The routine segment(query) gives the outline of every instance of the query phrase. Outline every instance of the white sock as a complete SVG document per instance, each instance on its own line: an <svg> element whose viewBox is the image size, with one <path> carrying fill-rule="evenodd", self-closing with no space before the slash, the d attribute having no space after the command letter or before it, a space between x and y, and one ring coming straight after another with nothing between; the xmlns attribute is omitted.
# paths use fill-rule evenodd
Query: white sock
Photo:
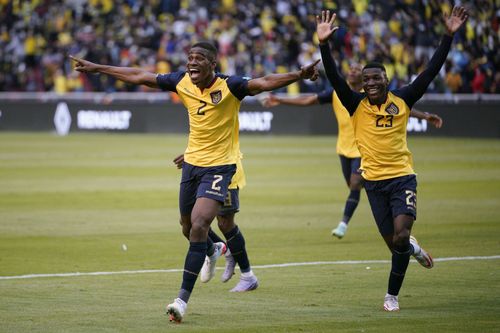
<svg viewBox="0 0 500 333"><path fill-rule="evenodd" d="M253 271L251 269L249 272L241 273L241 276L245 278L253 277L254 275Z"/></svg>
<svg viewBox="0 0 500 333"><path fill-rule="evenodd" d="M415 242L410 241L410 246L411 246L413 250L412 255L416 255L420 254L421 250L421 247Z"/></svg>

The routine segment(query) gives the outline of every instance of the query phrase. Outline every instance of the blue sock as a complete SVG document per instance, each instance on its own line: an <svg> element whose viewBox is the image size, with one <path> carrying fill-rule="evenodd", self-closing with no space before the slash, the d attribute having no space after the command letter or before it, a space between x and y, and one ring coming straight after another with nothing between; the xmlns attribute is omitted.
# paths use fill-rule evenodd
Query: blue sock
<svg viewBox="0 0 500 333"><path fill-rule="evenodd" d="M219 237L217 233L215 233L210 227L209 232L208 236L214 243L221 242L225 243L225 241Z"/></svg>
<svg viewBox="0 0 500 333"><path fill-rule="evenodd" d="M360 190L351 190L346 202L344 211L343 222L348 223L354 213L354 212L358 205L360 198Z"/></svg>
<svg viewBox="0 0 500 333"><path fill-rule="evenodd" d="M196 280L205 260L206 253L207 249L207 242L190 242L190 246L188 252L186 256L184 268L183 279L180 292L179 293L179 298L180 298L187 303L190 295L194 287Z"/></svg>
<svg viewBox="0 0 500 333"><path fill-rule="evenodd" d="M207 247L207 256L211 256L213 254L215 250L214 241L212 240L210 236L207 237L207 243L206 241Z"/></svg>
<svg viewBox="0 0 500 333"><path fill-rule="evenodd" d="M239 226L235 226L232 230L223 235L227 238L227 245L230 250L232 255L239 266L242 273L249 272L251 270L250 265L245 246L245 240L238 227Z"/></svg>
<svg viewBox="0 0 500 333"><path fill-rule="evenodd" d="M392 295L397 296L403 283L404 278L409 262L412 249L410 247L410 243L406 244L406 245L393 250L392 261L392 265L389 279L388 288L388 294Z"/></svg>

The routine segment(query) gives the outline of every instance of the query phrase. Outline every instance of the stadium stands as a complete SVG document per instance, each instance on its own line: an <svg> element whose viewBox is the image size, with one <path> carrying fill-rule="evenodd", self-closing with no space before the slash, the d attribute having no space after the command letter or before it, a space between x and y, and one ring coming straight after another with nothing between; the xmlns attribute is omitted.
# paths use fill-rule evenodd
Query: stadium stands
<svg viewBox="0 0 500 333"><path fill-rule="evenodd" d="M408 0L380 1L357 0L349 1L261 0L246 1L224 0L217 1L201 0L89 0L72 0L62 1L32 0L16 1L0 0L0 91L54 91L58 93L73 91L147 91L145 87L129 87L106 76L85 76L73 71L67 54L76 54L92 61L123 66L138 66L159 72L168 72L184 68L186 51L190 44L199 40L213 40L219 47L220 72L253 77L272 72L290 71L319 57L315 36L315 16L322 8L336 11L341 26L333 41L341 51L335 58L342 59L341 66L346 69L349 59L384 62L391 80L391 89L412 80L408 73L418 73L427 62L443 31L441 12L450 10L449 4L435 0L424 1ZM500 69L499 36L500 14L499 1L475 0L470 2L473 7L466 28L456 35L455 45L444 68L428 91L434 93L500 93ZM288 88L288 92L318 92L328 84L325 79L315 83L305 82Z"/></svg>

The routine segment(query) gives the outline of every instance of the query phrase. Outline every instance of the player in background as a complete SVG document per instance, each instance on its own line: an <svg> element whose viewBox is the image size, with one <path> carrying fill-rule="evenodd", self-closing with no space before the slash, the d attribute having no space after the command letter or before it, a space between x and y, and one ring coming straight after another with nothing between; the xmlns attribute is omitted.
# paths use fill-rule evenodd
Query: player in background
<svg viewBox="0 0 500 333"><path fill-rule="evenodd" d="M222 282L228 282L234 274L236 263L238 264L241 274L239 282L230 292L241 292L255 290L258 286L258 280L251 269L245 244L245 240L241 231L235 223L235 215L239 210L239 190L243 188L246 184L246 180L242 162L243 155L239 151L239 158L237 162L237 169L228 188L228 193L224 202L217 216L218 226L226 239L225 243L210 227L208 237L216 244L222 243L227 245L228 249L225 254L225 269L221 277ZM200 273L200 281L207 282L211 280L215 274L216 263L218 256L214 255L210 257L207 256ZM184 161L184 156L183 154L176 157L173 161L180 170Z"/></svg>
<svg viewBox="0 0 500 333"><path fill-rule="evenodd" d="M358 205L360 198L360 192L363 186L364 181L359 170L361 162L361 156L356 145L353 128L349 113L342 104L333 88L329 88L322 92L308 96L292 97L281 97L271 94L265 99L263 103L265 107L274 107L282 104L300 106L308 106L318 104L331 104L338 124L338 135L336 147L336 151L339 156L343 175L350 191L345 204L342 218L337 227L332 230L332 235L340 239L344 237L349 223ZM363 86L361 73L362 69L361 64L351 62L346 80L351 89L358 92L362 92ZM410 117L427 120L439 129L442 125L442 119L437 115L415 110L411 110Z"/></svg>
<svg viewBox="0 0 500 333"><path fill-rule="evenodd" d="M76 57L69 56L75 63L75 70L80 72L105 74L130 84L143 85L177 93L188 112L190 129L187 148L185 152L179 196L179 204L183 229L189 228L189 247L185 260L182 282L179 292L173 303L167 305L166 310L170 320L180 323L184 317L190 297L206 256L212 256L215 250L222 252L221 248L214 245L208 237L208 231L211 223L217 215L227 195L228 187L235 172L238 158L239 140L239 123L238 116L241 100L246 96L280 88L302 79L317 80L318 72L316 66L319 60L297 71L280 74L272 74L253 79L249 79L237 76L227 76L215 72L218 52L215 46L206 41L193 44L188 52L186 71L179 71L166 74L157 74L138 68L112 66L93 63Z"/></svg>
<svg viewBox="0 0 500 333"><path fill-rule="evenodd" d="M392 264L388 285L388 290L384 299L384 310L389 311L399 311L398 295L403 282L411 254L415 257L420 264L427 268L433 268L433 258L420 247L416 240L410 234L416 215L416 177L412 164L412 158L406 144L406 127L411 108L422 96L443 65L450 49L454 33L462 26L468 17L465 7L454 7L450 15L444 14L445 34L426 68L411 84L388 92L388 80L384 66L377 63L368 63L362 70L363 93L350 89L347 83L338 73L335 61L332 56L328 40L337 28L333 26L336 16L328 11L322 11L321 16L317 16L317 33L320 44L320 50L327 77L338 95L340 100L351 116L357 145L361 155L361 165L362 175L365 180L365 188L378 229L392 253Z"/></svg>

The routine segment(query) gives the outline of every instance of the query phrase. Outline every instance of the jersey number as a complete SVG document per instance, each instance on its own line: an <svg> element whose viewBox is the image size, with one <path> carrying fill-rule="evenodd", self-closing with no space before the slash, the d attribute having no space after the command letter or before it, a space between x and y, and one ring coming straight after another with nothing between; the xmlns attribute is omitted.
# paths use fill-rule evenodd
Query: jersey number
<svg viewBox="0 0 500 333"><path fill-rule="evenodd" d="M205 111L202 111L202 110L207 104L207 102L200 100L200 102L202 105L198 108L197 113L199 115L205 115Z"/></svg>
<svg viewBox="0 0 500 333"><path fill-rule="evenodd" d="M394 116L392 115L388 115L386 116L382 115L378 115L377 118L376 123L376 127L392 127L393 123L393 120Z"/></svg>
<svg viewBox="0 0 500 333"><path fill-rule="evenodd" d="M221 175L214 175L214 181L212 183L212 189L216 191L220 191L221 190L221 186L217 186L218 183L223 180L223 176Z"/></svg>
<svg viewBox="0 0 500 333"><path fill-rule="evenodd" d="M417 198L416 197L416 193L410 190L407 190L405 191L406 195L406 202L407 206L411 206L415 208L416 210L416 202Z"/></svg>

